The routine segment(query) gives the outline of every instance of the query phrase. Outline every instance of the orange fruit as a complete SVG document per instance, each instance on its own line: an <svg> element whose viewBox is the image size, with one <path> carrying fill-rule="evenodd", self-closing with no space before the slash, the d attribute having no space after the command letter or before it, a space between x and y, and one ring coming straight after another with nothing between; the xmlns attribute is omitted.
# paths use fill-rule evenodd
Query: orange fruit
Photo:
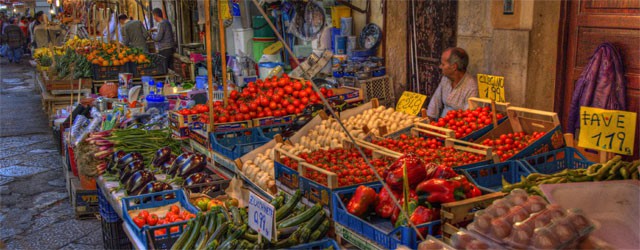
<svg viewBox="0 0 640 250"><path fill-rule="evenodd" d="M109 66L109 63L106 61L102 61L101 66L106 66L104 67Z"/></svg>

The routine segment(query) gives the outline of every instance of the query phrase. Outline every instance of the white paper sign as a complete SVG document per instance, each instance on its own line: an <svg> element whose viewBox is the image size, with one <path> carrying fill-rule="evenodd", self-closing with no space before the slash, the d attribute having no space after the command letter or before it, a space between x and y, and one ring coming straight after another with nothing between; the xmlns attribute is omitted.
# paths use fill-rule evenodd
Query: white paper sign
<svg viewBox="0 0 640 250"><path fill-rule="evenodd" d="M275 211L274 206L264 200L258 196L251 192L250 191L249 202L249 215L248 213L249 226L260 234L261 234L268 239L272 239L272 237L274 230Z"/></svg>

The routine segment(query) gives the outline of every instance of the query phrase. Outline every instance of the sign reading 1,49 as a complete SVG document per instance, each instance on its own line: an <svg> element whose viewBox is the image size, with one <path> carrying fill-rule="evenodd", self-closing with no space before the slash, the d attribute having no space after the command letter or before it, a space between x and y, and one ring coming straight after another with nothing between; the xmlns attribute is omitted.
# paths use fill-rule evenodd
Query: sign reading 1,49
<svg viewBox="0 0 640 250"><path fill-rule="evenodd" d="M611 152L628 155L633 155L634 141L636 128L637 114L633 112L620 111L614 110L607 110L596 108L580 107L580 123L579 146L582 147Z"/></svg>

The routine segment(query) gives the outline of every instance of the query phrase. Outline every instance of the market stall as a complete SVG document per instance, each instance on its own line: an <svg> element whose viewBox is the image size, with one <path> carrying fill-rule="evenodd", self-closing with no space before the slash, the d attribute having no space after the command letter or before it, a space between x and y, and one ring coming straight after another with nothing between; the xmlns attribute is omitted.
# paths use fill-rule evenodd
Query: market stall
<svg viewBox="0 0 640 250"><path fill-rule="evenodd" d="M396 103L391 78L384 73L384 61L375 57L382 33L378 26L366 24L355 47L345 47L352 37L349 4L331 6L334 26L327 30L332 43L312 47L315 52L303 53L307 45L294 43L255 0L260 16L254 17L253 41L263 34L274 41L253 56L258 60L258 72L247 63L247 55L226 53L225 30L219 28L221 61L212 50L212 22L223 28L227 14L219 13L213 22L208 7L205 12L206 55L191 53L188 60L205 61L206 73L196 77L196 82L177 81L159 56L98 39L72 37L61 46L38 49L35 56L46 109L56 116L67 184L78 216L100 215L105 248L168 249L308 249L315 248L404 249L506 249L627 248L638 244L639 226L610 218L612 210L620 211L614 218L637 218L639 163L620 156L633 154L634 144L624 140L631 128L611 126L610 118L618 124L636 124L636 117L620 111L594 110L578 136L590 148L620 154L598 163L586 160L575 148L573 135L564 134L557 113L519 107L487 98L468 98L468 109L452 110L438 120L431 120L423 108L426 96L404 91ZM304 17L288 34L319 42L320 28ZM323 7L311 2L297 7L292 14L325 17ZM607 192L607 201L594 204L591 197ZM288 67L276 60L282 55L290 60ZM288 3L270 9L286 8Z"/></svg>

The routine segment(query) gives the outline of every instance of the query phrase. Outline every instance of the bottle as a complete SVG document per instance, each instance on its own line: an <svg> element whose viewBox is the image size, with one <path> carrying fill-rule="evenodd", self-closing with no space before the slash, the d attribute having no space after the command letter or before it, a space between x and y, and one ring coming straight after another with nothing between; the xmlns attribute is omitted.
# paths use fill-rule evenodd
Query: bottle
<svg viewBox="0 0 640 250"><path fill-rule="evenodd" d="M121 102L125 102L128 98L128 93L129 91L126 85L120 85L118 88L118 100Z"/></svg>
<svg viewBox="0 0 640 250"><path fill-rule="evenodd" d="M163 94L163 84L162 82L158 82L156 85L155 93L159 93L156 95L158 95L162 96Z"/></svg>

